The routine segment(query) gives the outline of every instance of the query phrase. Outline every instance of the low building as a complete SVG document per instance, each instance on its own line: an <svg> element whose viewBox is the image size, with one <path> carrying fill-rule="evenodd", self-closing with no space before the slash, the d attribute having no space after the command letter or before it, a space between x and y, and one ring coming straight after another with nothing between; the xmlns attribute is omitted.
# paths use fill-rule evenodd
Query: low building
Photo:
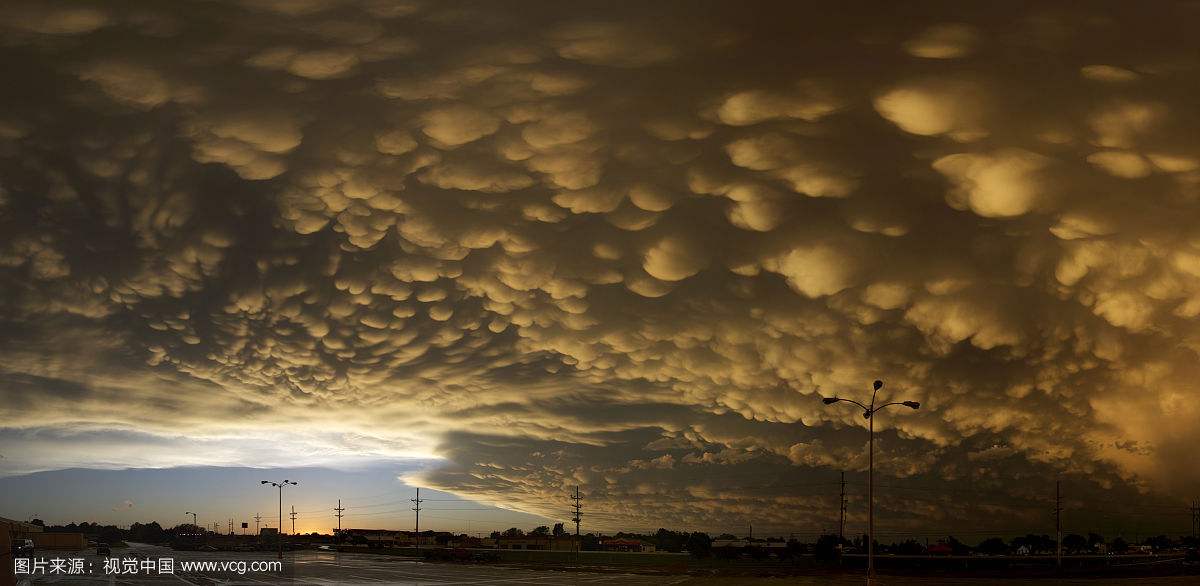
<svg viewBox="0 0 1200 586"><path fill-rule="evenodd" d="M33 541L35 549L42 550L81 550L87 548L87 540L83 533L75 532L46 532L43 526L31 523L4 518L0 518L0 531L6 532L11 539L29 539Z"/></svg>
<svg viewBox="0 0 1200 586"><path fill-rule="evenodd" d="M393 547L399 545L412 545L410 540L408 544L399 543L401 537L398 532L392 530L372 529L344 529L342 532L344 539L351 544L363 544L374 547Z"/></svg>
<svg viewBox="0 0 1200 586"><path fill-rule="evenodd" d="M551 548L551 538L547 536L535 536L503 537L489 541L494 542L497 549L514 550L532 550L549 551Z"/></svg>
<svg viewBox="0 0 1200 586"><path fill-rule="evenodd" d="M471 545L466 547L476 547L490 549L526 550L543 551L577 551L578 539L572 535L567 535L556 537L537 535L533 536L527 535L518 537L505 537L480 539L475 541L476 545Z"/></svg>
<svg viewBox="0 0 1200 586"><path fill-rule="evenodd" d="M40 550L81 550L87 548L87 540L83 533L73 532L33 532L25 535L25 538L30 539L34 542L35 549Z"/></svg>
<svg viewBox="0 0 1200 586"><path fill-rule="evenodd" d="M623 538L603 539L599 544L599 548L603 551L618 552L628 552L647 553L655 551L655 546L639 540Z"/></svg>
<svg viewBox="0 0 1200 586"><path fill-rule="evenodd" d="M552 538L551 546L551 550L558 551L579 551L580 539L573 535L563 535Z"/></svg>
<svg viewBox="0 0 1200 586"><path fill-rule="evenodd" d="M750 541L743 539L716 539L711 542L711 546L713 549L722 548L728 548L739 549L750 545Z"/></svg>
<svg viewBox="0 0 1200 586"><path fill-rule="evenodd" d="M0 517L0 531L5 531L13 538L18 538L27 539L29 534L34 533L41 533L44 529L41 525L20 521Z"/></svg>

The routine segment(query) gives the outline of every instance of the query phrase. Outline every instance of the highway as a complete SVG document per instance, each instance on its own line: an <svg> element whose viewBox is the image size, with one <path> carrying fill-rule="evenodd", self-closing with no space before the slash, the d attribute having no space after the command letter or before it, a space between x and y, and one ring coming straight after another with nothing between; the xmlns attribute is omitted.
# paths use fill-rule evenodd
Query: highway
<svg viewBox="0 0 1200 586"><path fill-rule="evenodd" d="M686 576L671 577L627 574L527 569L493 565L471 564L431 563L405 557L313 551L286 552L282 571L210 572L183 571L184 564L195 562L232 563L234 568L242 563L277 561L276 555L268 552L209 552L179 551L143 544L131 544L129 548L113 549L113 556L96 556L94 550L79 552L38 552L37 558L83 559L88 573L74 575L45 571L33 576L18 576L18 584L99 584L122 585L158 584L191 584L195 586L238 585L306 585L397 584L419 586L441 586L499 584L508 586L573 584L602 586L607 584L668 586L686 581ZM105 557L138 561L136 573L105 574ZM173 560L174 574L159 573L157 566L163 558ZM146 561L155 563L155 570L143 570L141 564Z"/></svg>

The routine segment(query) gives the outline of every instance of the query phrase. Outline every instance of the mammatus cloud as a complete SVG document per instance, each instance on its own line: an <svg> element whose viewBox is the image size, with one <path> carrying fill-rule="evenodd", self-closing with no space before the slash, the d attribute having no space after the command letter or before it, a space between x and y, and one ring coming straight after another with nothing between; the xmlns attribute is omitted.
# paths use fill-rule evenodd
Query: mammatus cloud
<svg viewBox="0 0 1200 586"><path fill-rule="evenodd" d="M885 394L922 401L923 410L881 416L878 460L886 478L994 492L993 501L953 506L892 491L882 518L914 517L913 524L967 522L1002 511L1037 524L1038 479L1060 475L1077 480L1081 504L1138 489L1171 498L1190 494L1200 476L1176 463L1197 440L1196 316L1200 314L1199 154L1194 139L1195 42L1171 24L1196 17L1189 3L1136 10L1118 3L943 19L931 5L902 18L863 11L673 4L620 12L537 2L512 6L316 1L264 3L17 3L3 9L3 63L18 79L0 116L0 286L3 290L0 387L13 434L138 433L223 446L147 463L247 463L229 443L258 434L297 437L301 458L440 454L448 463L423 479L435 487L552 515L569 486L584 485L600 524L732 527L753 516L779 528L828 524L831 477L865 468L861 414L821 407L819 395L864 393L873 378L886 379ZM22 469L79 464L46 459L5 464Z"/></svg>

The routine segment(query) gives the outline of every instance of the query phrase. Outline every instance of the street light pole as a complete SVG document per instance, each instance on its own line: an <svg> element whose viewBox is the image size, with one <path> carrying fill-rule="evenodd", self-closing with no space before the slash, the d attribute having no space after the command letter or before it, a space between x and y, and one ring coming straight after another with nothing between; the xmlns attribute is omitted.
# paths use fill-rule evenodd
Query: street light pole
<svg viewBox="0 0 1200 586"><path fill-rule="evenodd" d="M920 408L920 403L915 401L891 402L876 406L875 402L878 390L882 388L883 383L880 379L873 382L873 392L870 404L866 405L853 400L836 397L822 398L824 404L829 405L839 402L846 402L854 404L863 409L863 417L868 420L869 439L868 468L868 501L869 505L868 520L868 584L875 576L874 558L874 536L873 513L874 504L873 495L873 456L874 414L881 410L892 405L902 405L915 410Z"/></svg>
<svg viewBox="0 0 1200 586"><path fill-rule="evenodd" d="M289 479L284 479L283 481L278 483L266 480L263 480L259 483L264 485L268 484L278 488L279 498L279 528L277 534L279 541L279 559L283 559L283 549L282 530L283 526L282 521L282 491L284 486L289 485L297 486L298 482L287 480Z"/></svg>
<svg viewBox="0 0 1200 586"><path fill-rule="evenodd" d="M189 514L193 516L193 526L195 526L198 530L199 528L196 513L192 512L185 512L185 514Z"/></svg>

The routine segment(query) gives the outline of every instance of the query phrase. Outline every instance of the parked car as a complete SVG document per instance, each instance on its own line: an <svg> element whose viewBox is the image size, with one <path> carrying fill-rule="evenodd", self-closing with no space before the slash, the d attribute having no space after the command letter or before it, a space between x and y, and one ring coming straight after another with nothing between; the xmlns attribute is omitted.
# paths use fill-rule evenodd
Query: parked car
<svg viewBox="0 0 1200 586"><path fill-rule="evenodd" d="M96 556L111 556L111 549L109 543L98 542L96 545Z"/></svg>
<svg viewBox="0 0 1200 586"><path fill-rule="evenodd" d="M12 550L14 558L32 558L34 555L34 542L30 539L14 539L12 546Z"/></svg>

